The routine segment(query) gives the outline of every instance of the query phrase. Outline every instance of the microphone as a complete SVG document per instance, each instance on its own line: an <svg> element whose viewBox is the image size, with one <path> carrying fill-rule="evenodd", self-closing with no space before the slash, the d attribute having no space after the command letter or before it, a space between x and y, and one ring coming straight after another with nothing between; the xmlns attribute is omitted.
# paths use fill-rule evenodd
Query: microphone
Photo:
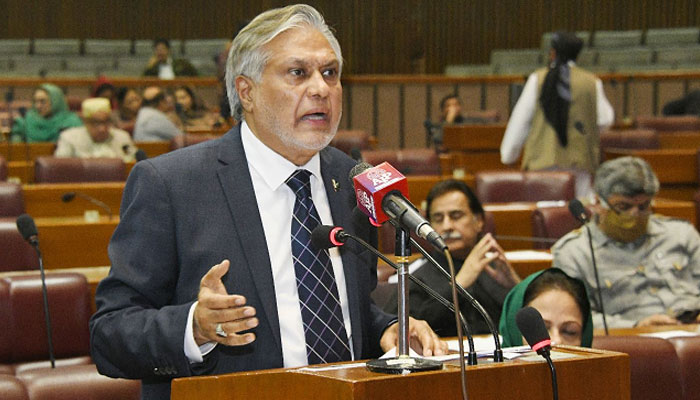
<svg viewBox="0 0 700 400"><path fill-rule="evenodd" d="M384 261L388 265L398 271L400 267L394 263L379 251L362 239L354 235L347 233L343 228L325 225L320 225L313 230L311 236L311 241L313 246L319 249L327 249L342 246L348 239L352 239ZM407 274L408 278L422 289L442 305L454 313L454 305L422 281L416 278L412 274ZM469 346L468 365L477 365L477 356L473 340L473 336L464 317L460 314L461 323L465 329Z"/></svg>
<svg viewBox="0 0 700 400"><path fill-rule="evenodd" d="M516 323L521 333L533 350L545 358L550 368L552 380L553 399L558 400L558 388L556 375L556 371L550 356L551 344L551 340L548 332L541 315L534 307L524 307L517 312L516 317Z"/></svg>
<svg viewBox="0 0 700 400"><path fill-rule="evenodd" d="M601 311L605 333L606 337L609 333L608 326L605 312L603 299L596 259L592 239L592 235L589 227L586 223L590 220L584 206L577 198L569 202L568 207L572 215L583 224L587 232L589 247L592 259L592 263L597 288L598 299Z"/></svg>
<svg viewBox="0 0 700 400"><path fill-rule="evenodd" d="M55 359L52 340L52 331L51 322L48 304L48 299L45 278L45 272L43 264L43 258L39 248L38 231L32 217L27 214L22 214L17 218L16 223L18 230L24 239L26 241L34 248L38 256L42 288L43 304L47 334L49 356L51 368L55 368Z"/></svg>
<svg viewBox="0 0 700 400"><path fill-rule="evenodd" d="M380 224L390 219L394 220L407 229L413 231L420 237L424 239L441 252L448 248L443 239L407 198L408 194L408 186L406 178L389 163L385 162L373 168L368 163L361 163L355 166L350 172L350 176L354 184L358 207L366 214ZM377 209L376 204L382 206Z"/></svg>
<svg viewBox="0 0 700 400"><path fill-rule="evenodd" d="M457 291L461 297L469 302L477 311L482 317L486 323L494 339L495 346L494 357L494 362L503 362L504 360L499 335L498 329L490 316L483 306L465 289L457 283L456 287ZM441 275L451 283L451 276L415 239L410 238L411 245L415 247ZM367 217L356 207L353 211L353 218L360 219L369 220L369 223L374 224L373 220Z"/></svg>
<svg viewBox="0 0 700 400"><path fill-rule="evenodd" d="M72 201L75 197L79 197L84 199L101 208L108 213L108 219L111 220L113 215L110 207L105 203L93 197L83 193L79 192L66 192L61 196L61 200L65 203Z"/></svg>
<svg viewBox="0 0 700 400"><path fill-rule="evenodd" d="M358 147L354 147L350 149L350 155L352 159L360 163L363 162L363 158L361 152L361 151Z"/></svg>

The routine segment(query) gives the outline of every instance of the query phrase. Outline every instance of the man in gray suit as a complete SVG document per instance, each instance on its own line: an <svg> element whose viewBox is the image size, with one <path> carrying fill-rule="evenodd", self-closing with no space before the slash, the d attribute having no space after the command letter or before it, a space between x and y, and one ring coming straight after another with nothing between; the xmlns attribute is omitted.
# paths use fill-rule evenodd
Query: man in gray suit
<svg viewBox="0 0 700 400"><path fill-rule="evenodd" d="M121 208L121 220L108 247L113 269L100 285L96 295L98 310L90 322L92 354L101 374L142 380L143 398L169 399L171 379L176 377L295 366L377 356L395 346L398 332L394 316L382 312L369 298L376 283L376 257L351 242L339 249L317 250L300 243L294 227L304 219L320 219L319 223L337 225L375 244L377 232L367 224L353 221L354 191L347 178L354 162L340 151L326 147L337 130L342 108L340 47L318 12L305 4L267 11L254 19L234 40L227 65L227 83L232 109L243 122L221 138L136 164L127 182ZM329 294L315 309L309 304L299 273L300 252L324 262ZM320 313L329 308L336 325L332 330L338 357L325 357L333 351L317 353L317 343L310 343L306 311ZM447 349L424 321L410 320L411 341L424 355L441 354ZM299 216L297 204L313 200L306 214ZM307 178L301 190L293 189L293 181L303 174ZM308 190L310 195L300 200L302 190Z"/></svg>

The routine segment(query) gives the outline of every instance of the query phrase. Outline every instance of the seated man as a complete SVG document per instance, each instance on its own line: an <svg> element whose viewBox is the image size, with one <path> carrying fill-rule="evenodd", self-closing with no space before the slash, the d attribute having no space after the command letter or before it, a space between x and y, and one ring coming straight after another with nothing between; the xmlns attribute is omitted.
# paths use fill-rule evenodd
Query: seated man
<svg viewBox="0 0 700 400"><path fill-rule="evenodd" d="M672 324L697 321L697 312L700 308L700 236L694 227L686 221L651 214L651 203L659 188L659 182L652 169L644 160L634 157L622 157L602 163L596 173L594 187L596 194L593 220L587 224L592 236L607 323L611 327L625 327ZM561 238L553 247L553 266L584 282L590 297L594 314L594 326L602 328L602 316L587 234L584 229L578 229Z"/></svg>
<svg viewBox="0 0 700 400"><path fill-rule="evenodd" d="M168 116L166 112L170 111L171 107L162 89L158 87L153 86L145 89L143 93L142 107L138 111L134 128L134 141L167 141L183 133L173 121Z"/></svg>
<svg viewBox="0 0 700 400"><path fill-rule="evenodd" d="M105 98L90 98L82 101L81 114L85 126L70 128L60 134L54 156L59 157L98 158L120 158L127 162L134 160L136 149L129 134L125 131L112 126L110 101Z"/></svg>
<svg viewBox="0 0 700 400"><path fill-rule="evenodd" d="M154 52L144 72L144 76L156 76L162 79L172 79L178 76L198 76L197 69L185 58L173 59L170 52L170 44L167 39L159 38L154 41L153 48Z"/></svg>
<svg viewBox="0 0 700 400"><path fill-rule="evenodd" d="M482 234L484 219L484 211L478 199L467 185L458 180L447 180L438 183L432 188L427 197L428 218L433 227L445 240L454 259L456 274L456 282L466 289L481 304L497 324L505 298L511 288L521 280L505 258L504 251L490 233ZM455 318L453 313L431 297L418 286L411 282L409 286L409 312L412 317L426 320L439 336L456 336ZM426 259L420 258L409 269L418 268L413 275L425 283L448 300L452 300L450 284ZM460 309L473 333L489 333L488 326L482 317L468 301L460 298ZM386 311L395 313L397 308L396 294L387 302ZM445 270L449 268L445 257L440 253L431 254Z"/></svg>

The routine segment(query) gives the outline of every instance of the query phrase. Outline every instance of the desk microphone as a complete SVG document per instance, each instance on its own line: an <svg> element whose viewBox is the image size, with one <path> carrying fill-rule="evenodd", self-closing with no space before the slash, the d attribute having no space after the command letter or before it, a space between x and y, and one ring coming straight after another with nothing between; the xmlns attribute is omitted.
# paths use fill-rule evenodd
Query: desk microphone
<svg viewBox="0 0 700 400"><path fill-rule="evenodd" d="M318 249L326 249L343 246L348 239L352 239L384 261L388 265L398 271L400 268L383 254L365 241L358 237L348 233L341 227L325 225L318 225L312 232L311 239L312 245ZM416 278L412 274L408 274L408 278L422 289L442 305L454 313L454 305L422 281ZM469 365L477 365L477 356L471 331L464 317L460 313L460 318L468 340L469 352L467 357Z"/></svg>
<svg viewBox="0 0 700 400"><path fill-rule="evenodd" d="M583 224L587 232L589 247L592 259L592 263L597 289L598 298L602 315L604 328L606 337L609 334L601 288L595 253L592 240L592 235L589 227L586 223L590 220L584 206L577 198L569 202L568 208L572 215Z"/></svg>
<svg viewBox="0 0 700 400"><path fill-rule="evenodd" d="M75 197L79 197L84 199L101 208L108 213L108 219L111 220L113 215L110 207L105 203L93 197L83 193L79 192L66 192L61 196L61 200L65 203L72 201Z"/></svg>
<svg viewBox="0 0 700 400"><path fill-rule="evenodd" d="M550 368L552 379L553 399L558 400L558 391L556 373L553 363L550 356L551 344L551 340L548 332L541 315L534 307L524 307L517 312L516 317L516 323L521 333L533 350L545 358Z"/></svg>
<svg viewBox="0 0 700 400"><path fill-rule="evenodd" d="M52 331L51 322L48 304L48 299L45 278L45 272L43 264L43 258L39 248L38 231L32 217L27 214L22 214L17 218L16 223L18 230L24 239L26 241L34 248L38 256L42 287L43 305L47 332L49 356L51 368L55 368L55 359L52 340Z"/></svg>

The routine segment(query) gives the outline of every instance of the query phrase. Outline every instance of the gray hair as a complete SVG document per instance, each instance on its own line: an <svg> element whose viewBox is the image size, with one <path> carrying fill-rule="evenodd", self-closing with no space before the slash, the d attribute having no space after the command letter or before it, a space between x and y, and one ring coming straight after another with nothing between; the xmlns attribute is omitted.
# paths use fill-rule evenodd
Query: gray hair
<svg viewBox="0 0 700 400"><path fill-rule="evenodd" d="M312 7L304 4L298 4L276 9L269 10L260 14L241 30L232 42L227 61L225 79L232 116L237 120L241 120L243 116L243 110L235 85L235 78L240 75L246 76L256 82L260 82L269 55L261 48L280 34L290 29L308 26L316 29L326 37L339 62L339 75L342 70L342 55L339 43L319 12Z"/></svg>
<svg viewBox="0 0 700 400"><path fill-rule="evenodd" d="M649 164L643 159L636 157L627 156L606 161L596 171L594 188L596 193L605 199L614 194L631 197L642 194L653 196L659 191L659 181Z"/></svg>

